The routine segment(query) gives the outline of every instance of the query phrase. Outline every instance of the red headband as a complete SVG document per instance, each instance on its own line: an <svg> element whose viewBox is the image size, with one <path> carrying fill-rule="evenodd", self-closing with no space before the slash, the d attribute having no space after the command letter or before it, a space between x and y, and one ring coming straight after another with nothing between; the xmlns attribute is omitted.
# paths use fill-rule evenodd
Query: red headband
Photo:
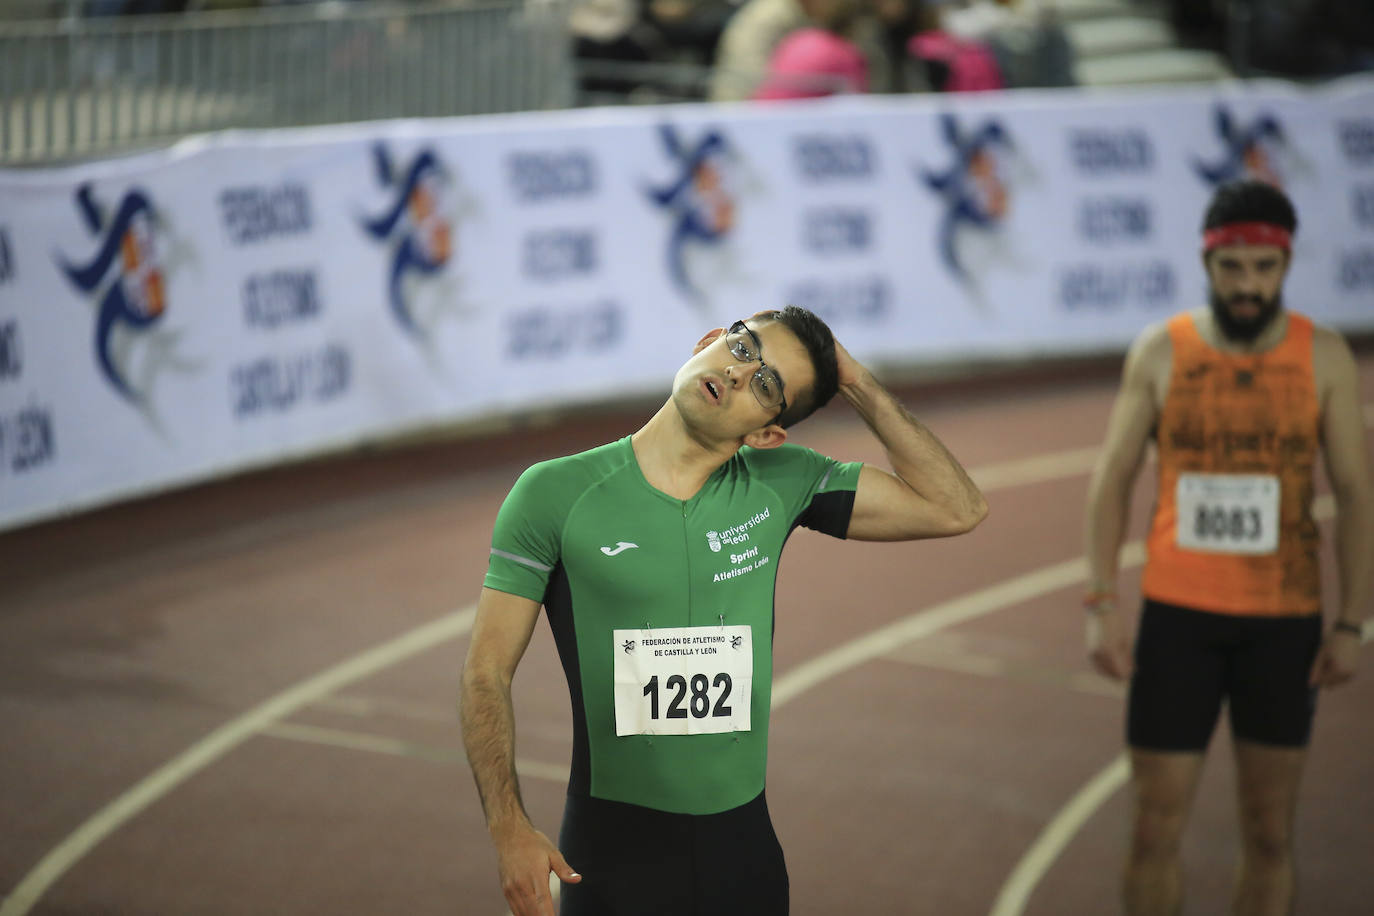
<svg viewBox="0 0 1374 916"><path fill-rule="evenodd" d="M1238 222L1219 226L1205 231L1203 235L1203 252L1209 252L1217 247L1242 245L1253 246L1277 246L1288 252L1291 247L1291 233L1282 227L1274 224L1261 222Z"/></svg>

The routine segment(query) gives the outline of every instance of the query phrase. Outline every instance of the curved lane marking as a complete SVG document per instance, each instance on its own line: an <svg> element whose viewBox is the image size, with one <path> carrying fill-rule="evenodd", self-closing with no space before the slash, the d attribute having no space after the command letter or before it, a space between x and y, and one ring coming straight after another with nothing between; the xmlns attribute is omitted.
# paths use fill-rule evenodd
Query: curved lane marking
<svg viewBox="0 0 1374 916"><path fill-rule="evenodd" d="M1080 557L1041 568L919 611L870 632L801 663L776 679L771 706L775 709L822 682L885 654L897 646L929 635L940 630L1064 589L1087 580L1089 572L1086 560ZM1121 568L1139 565L1144 561L1144 542L1136 541L1122 547Z"/></svg>
<svg viewBox="0 0 1374 916"><path fill-rule="evenodd" d="M471 606L424 625L309 678L216 729L106 805L46 855L0 904L0 916L25 916L53 883L105 838L185 780L247 740L309 704L349 684L470 631L476 608ZM824 680L881 655L896 640L909 641L1087 579L1086 562L1080 558L1043 568L914 614L819 656L779 677L774 686L772 706L776 708ZM1078 475L1091 469L1094 449L1075 449L982 467L970 472L985 490ZM1123 547L1122 568L1138 552L1143 563L1143 544L1134 542ZM1366 422L1374 426L1374 409L1365 406Z"/></svg>
<svg viewBox="0 0 1374 916"><path fill-rule="evenodd" d="M444 641L464 636L471 628L476 606L448 615L361 654L300 683L219 727L100 809L44 857L0 903L0 916L25 916L53 884L96 845L184 781L222 757L249 738L268 729L305 706L349 684L428 649ZM1083 473L1086 449L1074 449L985 466L970 472L984 481L980 484L986 491L1049 479L1057 465L1061 478ZM785 695L774 692L774 706L817 683L803 670L781 684ZM956 614L945 626L963 619Z"/></svg>
<svg viewBox="0 0 1374 916"><path fill-rule="evenodd" d="M327 694L469 631L476 611L474 606L449 614L340 663L284 691L220 727L144 778L86 821L34 867L0 905L0 916L24 916L59 877L106 837L191 776L227 754L250 737Z"/></svg>
<svg viewBox="0 0 1374 916"><path fill-rule="evenodd" d="M989 916L1019 916L1034 889L1059 855L1090 817L1120 788L1127 782L1129 775L1129 760L1124 751L1084 785L1044 829L1017 865L1000 891Z"/></svg>
<svg viewBox="0 0 1374 916"><path fill-rule="evenodd" d="M1021 459L986 465L970 470L969 474L982 490L991 490L1068 478L1093 471L1101 448L1095 447L1064 450Z"/></svg>
<svg viewBox="0 0 1374 916"><path fill-rule="evenodd" d="M436 746L395 739L388 736L283 722L266 725L258 734L286 740L446 764L455 763L467 766L465 751L446 746ZM517 757L514 762L516 772L521 777L548 780L566 785L570 777L570 767Z"/></svg>
<svg viewBox="0 0 1374 916"><path fill-rule="evenodd" d="M1123 753L1105 767L1080 789L1041 832L1015 867L1000 891L989 916L1021 916L1034 889L1072 838L1104 802L1129 780L1129 764L1127 756ZM1313 501L1313 516L1319 522L1335 516L1335 500L1329 493ZM1374 625L1366 623L1361 639L1366 644L1374 637ZM1374 422L1374 411L1367 410L1369 416ZM1123 569L1127 557L1123 554Z"/></svg>

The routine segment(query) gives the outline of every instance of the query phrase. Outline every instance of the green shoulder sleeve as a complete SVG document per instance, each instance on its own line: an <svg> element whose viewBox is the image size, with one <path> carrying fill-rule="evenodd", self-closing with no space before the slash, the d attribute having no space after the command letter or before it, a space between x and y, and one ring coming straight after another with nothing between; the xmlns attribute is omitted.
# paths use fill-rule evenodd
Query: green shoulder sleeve
<svg viewBox="0 0 1374 916"><path fill-rule="evenodd" d="M806 447L790 444L785 444L775 449L741 451L752 472L768 483L787 504L790 518L798 524L838 537L845 537L862 462L840 462Z"/></svg>
<svg viewBox="0 0 1374 916"><path fill-rule="evenodd" d="M538 463L526 470L515 483L500 509L494 528L488 570L483 583L487 587L542 602L550 575L560 559L563 524L570 504L569 488L560 482L559 461Z"/></svg>

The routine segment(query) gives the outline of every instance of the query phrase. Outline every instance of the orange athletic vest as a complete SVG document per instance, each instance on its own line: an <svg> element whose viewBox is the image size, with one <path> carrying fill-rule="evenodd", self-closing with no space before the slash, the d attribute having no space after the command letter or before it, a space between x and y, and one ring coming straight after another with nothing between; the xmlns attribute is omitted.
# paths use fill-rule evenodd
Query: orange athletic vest
<svg viewBox="0 0 1374 916"><path fill-rule="evenodd" d="M1167 394L1155 433L1159 457L1158 488L1141 591L1150 599L1206 611L1232 614L1297 616L1320 612L1319 531L1312 516L1313 472L1319 437L1320 412L1313 370L1313 326L1311 320L1289 311L1286 336L1274 349L1254 355L1221 352L1204 342L1190 314L1177 315L1167 324L1172 348L1172 367ZM1217 496L1212 481L1228 482L1239 478L1219 475L1245 475L1272 494L1277 479L1277 547L1269 552L1248 553L1232 547L1263 536L1261 521L1272 513L1257 496L1249 503ZM1180 518L1179 497L1189 506ZM1181 490L1180 475L1189 475Z"/></svg>

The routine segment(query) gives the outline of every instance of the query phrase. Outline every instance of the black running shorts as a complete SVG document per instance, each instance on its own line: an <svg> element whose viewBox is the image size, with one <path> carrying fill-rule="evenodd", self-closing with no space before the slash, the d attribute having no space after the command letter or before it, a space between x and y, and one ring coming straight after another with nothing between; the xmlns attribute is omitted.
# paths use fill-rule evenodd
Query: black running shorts
<svg viewBox="0 0 1374 916"><path fill-rule="evenodd" d="M752 801L728 811L706 815L674 814L628 804L575 795L568 795L558 847L571 867L583 877L578 884L562 884L560 916L787 916L789 904L788 878L781 848L773 829L763 793Z"/></svg>
<svg viewBox="0 0 1374 916"><path fill-rule="evenodd" d="M1317 692L1307 684L1323 636L1321 615L1294 617L1248 616L1203 612L1145 599L1135 649L1135 667L1128 698L1127 741L1134 749L1170 751L1205 751L1224 700L1228 703L1232 734L1237 739L1277 746L1302 747L1308 745Z"/></svg>

